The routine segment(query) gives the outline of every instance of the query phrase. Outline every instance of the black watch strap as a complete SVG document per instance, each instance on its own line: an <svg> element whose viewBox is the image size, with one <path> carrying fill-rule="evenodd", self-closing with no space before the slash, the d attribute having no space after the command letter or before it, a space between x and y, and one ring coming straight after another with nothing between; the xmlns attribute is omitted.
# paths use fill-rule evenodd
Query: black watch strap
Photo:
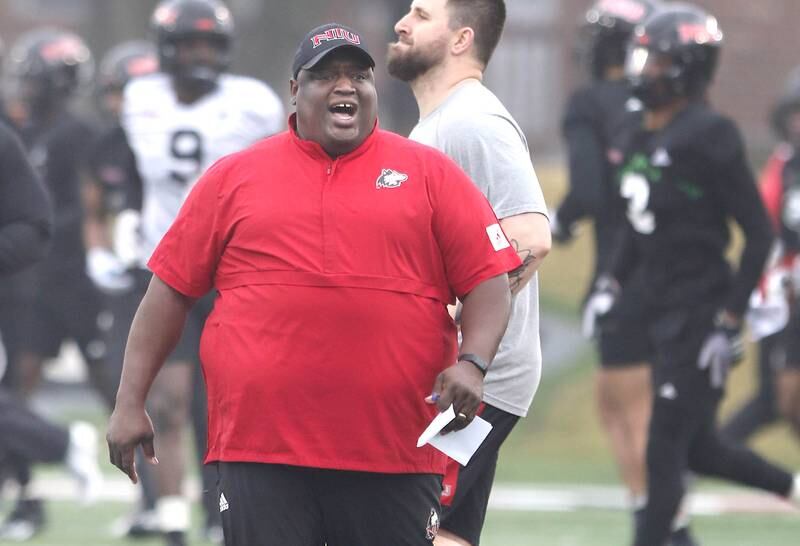
<svg viewBox="0 0 800 546"><path fill-rule="evenodd" d="M485 376L489 368L489 364L484 360L476 354L469 353L465 353L458 356L457 361L467 361L473 364Z"/></svg>

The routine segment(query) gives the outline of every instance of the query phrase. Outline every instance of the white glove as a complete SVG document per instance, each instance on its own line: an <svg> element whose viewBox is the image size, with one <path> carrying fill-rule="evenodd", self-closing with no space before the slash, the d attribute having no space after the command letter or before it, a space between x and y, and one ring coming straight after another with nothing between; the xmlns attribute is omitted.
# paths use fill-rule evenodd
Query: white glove
<svg viewBox="0 0 800 546"><path fill-rule="evenodd" d="M700 370L709 370L709 380L712 388L719 389L724 387L730 368L742 360L744 353L744 347L740 331L736 328L722 325L720 319L715 319L716 326L708 335L702 345L698 358L697 365Z"/></svg>
<svg viewBox="0 0 800 546"><path fill-rule="evenodd" d="M87 274L94 284L103 292L109 294L118 294L123 293L132 289L134 285L134 278L117 256L107 249L99 247L91 248L87 253Z"/></svg>
<svg viewBox="0 0 800 546"><path fill-rule="evenodd" d="M114 253L122 265L129 268L139 265L141 260L141 243L140 232L141 216L139 212L132 209L127 209L117 214L112 234L112 244Z"/></svg>
<svg viewBox="0 0 800 546"><path fill-rule="evenodd" d="M583 309L582 324L582 334L588 339L594 338L597 332L597 322L611 310L617 299L620 289L616 281L607 276L601 276L596 282L593 291L588 298Z"/></svg>

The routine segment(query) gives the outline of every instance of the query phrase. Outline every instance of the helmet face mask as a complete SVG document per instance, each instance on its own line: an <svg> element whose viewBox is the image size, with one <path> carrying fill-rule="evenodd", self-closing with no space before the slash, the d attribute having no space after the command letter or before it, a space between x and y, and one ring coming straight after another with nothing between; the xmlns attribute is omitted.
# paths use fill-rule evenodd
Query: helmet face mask
<svg viewBox="0 0 800 546"><path fill-rule="evenodd" d="M219 0L165 0L159 4L154 12L151 23L156 39L161 70L169 74L181 85L201 93L213 90L220 75L229 69L233 29L233 21L229 10Z"/></svg>
<svg viewBox="0 0 800 546"><path fill-rule="evenodd" d="M105 54L99 66L96 85L96 92L102 113L116 117L121 109L122 93L125 86L129 80L158 71L158 59L156 49L149 41L134 40L118 44Z"/></svg>
<svg viewBox="0 0 800 546"><path fill-rule="evenodd" d="M699 99L704 97L707 89L714 77L723 36L715 18L698 8L686 4L674 3L660 10L636 28L630 42L626 62L626 74L631 84L633 94L649 109L659 108L679 99Z"/></svg>

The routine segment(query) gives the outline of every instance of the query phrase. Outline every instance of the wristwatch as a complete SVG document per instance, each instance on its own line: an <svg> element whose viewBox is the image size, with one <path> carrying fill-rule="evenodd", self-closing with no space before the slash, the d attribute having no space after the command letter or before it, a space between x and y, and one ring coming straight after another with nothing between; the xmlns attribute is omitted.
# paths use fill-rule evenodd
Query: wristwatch
<svg viewBox="0 0 800 546"><path fill-rule="evenodd" d="M469 353L465 353L458 356L457 361L467 361L474 365L485 377L489 367L489 364L484 360L476 354Z"/></svg>

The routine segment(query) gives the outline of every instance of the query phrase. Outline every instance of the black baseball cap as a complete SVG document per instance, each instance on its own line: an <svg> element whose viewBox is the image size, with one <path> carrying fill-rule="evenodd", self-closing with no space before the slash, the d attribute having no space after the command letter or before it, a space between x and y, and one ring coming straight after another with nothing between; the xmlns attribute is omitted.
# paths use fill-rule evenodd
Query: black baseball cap
<svg viewBox="0 0 800 546"><path fill-rule="evenodd" d="M313 67L327 55L336 49L347 47L356 50L368 63L371 68L375 66L374 60L368 51L362 36L350 28L337 23L330 23L315 28L308 33L298 47L292 66L292 76L296 79L301 69L309 69Z"/></svg>

